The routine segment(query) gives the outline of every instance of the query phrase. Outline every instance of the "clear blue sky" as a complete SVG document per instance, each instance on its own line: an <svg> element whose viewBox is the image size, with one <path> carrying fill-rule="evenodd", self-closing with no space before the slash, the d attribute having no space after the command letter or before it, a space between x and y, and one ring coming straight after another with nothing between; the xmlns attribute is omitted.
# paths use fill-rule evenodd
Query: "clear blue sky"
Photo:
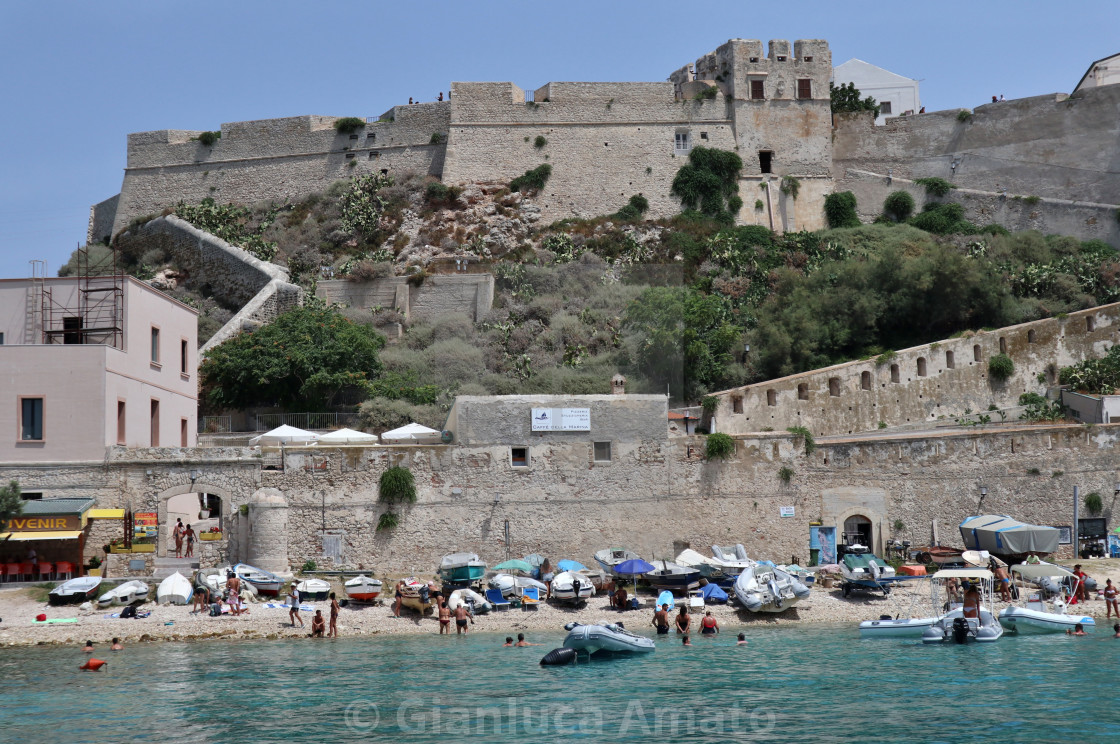
<svg viewBox="0 0 1120 744"><path fill-rule="evenodd" d="M977 105L1000 93L1010 98L1071 91L1091 61L1120 51L1120 1L1080 0L1074 3L992 0L925 2L848 1L787 3L588 2L584 0L557 2L332 2L165 0L84 2L3 0L0 9L0 277L27 276L30 259L46 259L51 276L85 237L89 206L120 191L128 132L170 128L214 130L223 122L307 114L374 116L413 97L430 101L453 80L510 80L529 90L549 81L656 81L731 38L822 38L830 41L835 65L855 56L921 82L921 96L928 110Z"/></svg>

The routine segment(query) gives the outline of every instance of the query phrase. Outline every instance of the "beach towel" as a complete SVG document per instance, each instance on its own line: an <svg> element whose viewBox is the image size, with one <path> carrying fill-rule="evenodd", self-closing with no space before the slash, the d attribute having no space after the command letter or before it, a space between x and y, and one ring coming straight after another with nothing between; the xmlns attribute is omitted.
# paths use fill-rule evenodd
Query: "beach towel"
<svg viewBox="0 0 1120 744"><path fill-rule="evenodd" d="M78 618L56 618L58 619L32 620L33 624L49 624L72 623L78 623Z"/></svg>
<svg viewBox="0 0 1120 744"><path fill-rule="evenodd" d="M286 603L282 604L269 602L264 604L264 607L272 609L281 609L290 610L292 605ZM300 603L299 610L302 612L314 612L317 608L313 605Z"/></svg>

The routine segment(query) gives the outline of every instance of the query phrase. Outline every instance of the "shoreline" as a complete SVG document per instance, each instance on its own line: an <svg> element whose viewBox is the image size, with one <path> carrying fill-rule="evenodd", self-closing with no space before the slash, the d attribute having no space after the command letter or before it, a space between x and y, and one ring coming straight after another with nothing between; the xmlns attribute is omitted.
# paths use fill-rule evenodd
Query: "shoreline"
<svg viewBox="0 0 1120 744"><path fill-rule="evenodd" d="M139 609L152 611L148 618L123 620L106 616L120 611L120 607L81 612L78 605L53 606L32 599L30 587L0 587L0 646L79 645L90 639L100 646L119 636L124 644L147 642L193 642L219 640L274 640L309 636L311 612L301 612L306 628L290 627L287 608L267 608L264 602L251 602L248 615L212 617L205 613L192 614L190 606L159 605L147 601ZM929 615L929 584L922 580L897 586L890 595L855 593L844 599L841 588L814 586L810 597L782 613L752 613L726 605L713 605L692 612L692 634L697 634L702 612L711 611L723 634L749 633L758 629L834 626L849 626L856 638L858 622L886 615L904 617ZM606 595L595 595L580 609L545 601L534 610L526 611L516 608L476 616L469 632L505 633L512 636L524 631L531 641L533 632L562 630L565 623L574 621L586 624L622 620L630 631L652 633L654 594L640 594L642 609L621 612L611 609ZM343 606L338 621L339 637L440 634L435 615L420 616L405 607L400 618L393 618L391 597L380 604ZM1104 618L1105 602L1096 598L1070 609L1092 617L1104 632L1116 621ZM1101 588L1114 571L1120 574L1120 560L1113 566L1094 566ZM76 622L40 624L32 621L40 612L50 619L76 618ZM329 616L329 601L304 602ZM996 612L1007 604L996 600Z"/></svg>

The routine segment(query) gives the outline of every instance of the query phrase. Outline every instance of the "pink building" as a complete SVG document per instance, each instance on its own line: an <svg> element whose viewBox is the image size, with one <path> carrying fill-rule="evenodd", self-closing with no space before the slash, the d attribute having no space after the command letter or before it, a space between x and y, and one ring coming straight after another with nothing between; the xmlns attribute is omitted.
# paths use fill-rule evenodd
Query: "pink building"
<svg viewBox="0 0 1120 744"><path fill-rule="evenodd" d="M191 447L197 444L197 311L129 276L78 278L39 278L0 280L0 433L8 431L12 439L0 438L0 462L53 462L103 459L109 446L144 447Z"/></svg>

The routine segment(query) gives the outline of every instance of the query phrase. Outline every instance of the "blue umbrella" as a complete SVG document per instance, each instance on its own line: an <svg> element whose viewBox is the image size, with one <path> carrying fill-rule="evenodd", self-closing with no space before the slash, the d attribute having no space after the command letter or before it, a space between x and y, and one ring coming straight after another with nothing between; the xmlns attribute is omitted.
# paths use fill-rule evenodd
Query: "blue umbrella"
<svg viewBox="0 0 1120 744"><path fill-rule="evenodd" d="M617 574L622 575L642 575L655 570L655 566L639 558L640 559L632 559L620 562L613 567L613 571Z"/></svg>
<svg viewBox="0 0 1120 744"><path fill-rule="evenodd" d="M557 564L560 571L574 571L587 570L586 566L576 561L567 559L559 560Z"/></svg>

